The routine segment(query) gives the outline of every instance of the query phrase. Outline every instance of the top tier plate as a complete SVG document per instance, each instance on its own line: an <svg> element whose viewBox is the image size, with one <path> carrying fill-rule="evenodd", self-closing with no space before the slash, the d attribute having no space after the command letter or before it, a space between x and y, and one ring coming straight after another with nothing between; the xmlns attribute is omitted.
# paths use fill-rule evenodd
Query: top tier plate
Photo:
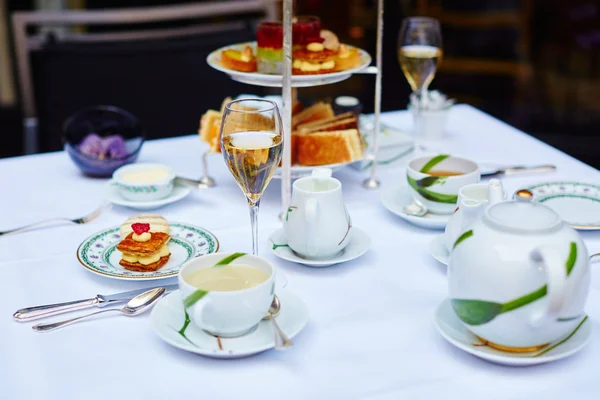
<svg viewBox="0 0 600 400"><path fill-rule="evenodd" d="M247 42L230 45L220 48L210 53L207 59L207 63L213 68L229 75L232 79L243 83L260 86L275 87L282 87L282 75L273 75L254 72L243 72L237 71L223 67L221 63L221 52L228 49L235 49L241 51L247 45L251 45L256 55L256 42ZM348 79L351 75L368 67L371 62L371 56L365 51L359 48L361 62L360 65L354 68L338 72L324 74L306 75L292 75L292 87L309 87L330 84L342 81Z"/></svg>

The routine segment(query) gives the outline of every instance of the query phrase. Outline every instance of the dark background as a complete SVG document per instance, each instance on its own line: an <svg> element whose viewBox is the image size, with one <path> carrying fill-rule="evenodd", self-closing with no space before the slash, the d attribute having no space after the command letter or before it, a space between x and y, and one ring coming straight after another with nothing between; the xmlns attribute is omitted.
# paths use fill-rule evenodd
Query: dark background
<svg viewBox="0 0 600 400"><path fill-rule="evenodd" d="M383 85L383 110L404 109L408 101L409 89L396 60L397 36L403 17L413 15L427 15L439 18L443 25L444 59L431 88L440 90L461 102L468 103L596 167L600 165L600 0L385 0ZM101 48L94 48L86 64L69 58L69 48L54 47L33 57L36 97L54 96L50 106L38 107L40 117L58 127L64 117L93 101L94 96L85 96L85 92L96 94L106 102L124 106L140 118L150 137L169 137L197 132L199 117L209 108L218 108L225 96L240 93L265 94L262 89L232 82L223 74L208 68L204 62L206 51L254 34L249 30L230 36L189 38L185 41L148 43L145 48L129 49L125 46L118 50L139 59L113 77L115 90L100 90L107 85L102 81L111 75L104 70L94 70L93 57L103 58ZM376 2L371 0L297 0L296 14L314 14L320 16L325 27L337 33L341 40L364 48L374 56L375 41ZM356 76L338 84L300 90L300 98L309 101L345 94L358 96L364 103L366 112L372 112L374 76ZM0 157L22 155L21 111L18 104L13 107L0 107L0 128L3 140ZM130 7L174 4L166 1L118 0L109 1L89 0L84 2L87 8ZM40 133L44 151L60 149L60 131L51 129ZM32 9L32 1L8 1L9 10ZM132 75L150 83L131 89ZM159 104L161 112L148 112ZM36 59L42 67L35 69ZM487 133L482 131L482 141Z"/></svg>

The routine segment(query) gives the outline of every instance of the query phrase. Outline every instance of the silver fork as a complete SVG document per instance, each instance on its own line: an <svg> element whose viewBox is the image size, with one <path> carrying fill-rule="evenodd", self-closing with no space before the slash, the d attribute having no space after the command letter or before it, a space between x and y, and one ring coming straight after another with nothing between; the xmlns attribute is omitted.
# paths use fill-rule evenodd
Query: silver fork
<svg viewBox="0 0 600 400"><path fill-rule="evenodd" d="M17 233L41 226L57 222L68 222L78 224L84 224L89 222L93 220L99 216L103 212L111 208L113 206L109 203L103 205L99 208L87 215L80 218L73 219L65 218L54 218L37 222L13 229L5 231L0 231L0 236Z"/></svg>

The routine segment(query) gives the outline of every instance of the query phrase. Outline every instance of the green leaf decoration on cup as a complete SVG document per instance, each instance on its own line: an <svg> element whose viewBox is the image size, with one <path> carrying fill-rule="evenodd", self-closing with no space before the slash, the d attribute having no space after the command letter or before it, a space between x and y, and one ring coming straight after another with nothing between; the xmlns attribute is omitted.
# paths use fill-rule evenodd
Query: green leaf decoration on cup
<svg viewBox="0 0 600 400"><path fill-rule="evenodd" d="M209 292L201 289L197 289L197 290L188 296L184 299L184 308L186 309L190 307L205 296L205 295Z"/></svg>
<svg viewBox="0 0 600 400"><path fill-rule="evenodd" d="M432 186L438 183L444 183L446 179L446 177L429 176L424 178L417 181L416 180L416 184L420 187L424 188Z"/></svg>
<svg viewBox="0 0 600 400"><path fill-rule="evenodd" d="M569 340L581 327L586 321L587 321L588 317L587 314L583 319L578 325L567 337L555 344L549 347L534 355L533 357L538 357L542 355L547 353L557 347Z"/></svg>
<svg viewBox="0 0 600 400"><path fill-rule="evenodd" d="M457 247L458 244L470 237L473 236L473 231L471 230L469 230L460 235L453 246L453 249Z"/></svg>
<svg viewBox="0 0 600 400"><path fill-rule="evenodd" d="M455 204L458 199L458 195L444 194L433 192L422 187L417 183L417 181L410 177L407 177L407 181L412 188L424 198L430 201L442 203Z"/></svg>
<svg viewBox="0 0 600 400"><path fill-rule="evenodd" d="M547 294L547 286L545 285L535 291L508 302L502 303L491 302L482 300L460 299L452 299L451 303L456 314L464 323L475 326L484 324L492 320L499 315L527 305L543 297ZM571 242L569 255L566 262L566 268L567 276L569 276L575 264L577 256L577 248L576 243ZM461 237L470 231L460 236L454 247L461 241Z"/></svg>
<svg viewBox="0 0 600 400"><path fill-rule="evenodd" d="M236 259L245 255L246 255L246 253L238 252L236 252L218 262L215 266L219 266L226 265L230 263Z"/></svg>
<svg viewBox="0 0 600 400"><path fill-rule="evenodd" d="M421 169L420 172L423 173L427 173L434 167L441 162L450 157L450 155L442 154L443 155L438 155L429 160Z"/></svg>

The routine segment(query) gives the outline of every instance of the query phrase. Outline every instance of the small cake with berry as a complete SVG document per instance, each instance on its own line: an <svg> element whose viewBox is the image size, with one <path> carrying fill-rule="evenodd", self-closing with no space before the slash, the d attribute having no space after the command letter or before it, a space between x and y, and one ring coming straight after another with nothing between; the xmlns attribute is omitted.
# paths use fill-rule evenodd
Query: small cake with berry
<svg viewBox="0 0 600 400"><path fill-rule="evenodd" d="M129 270L144 272L156 271L167 263L170 257L170 252L167 244L170 239L170 229L166 220L158 215L144 214L130 218L121 226L120 233L122 238L121 242L117 245L117 250L122 253L120 265Z"/></svg>

